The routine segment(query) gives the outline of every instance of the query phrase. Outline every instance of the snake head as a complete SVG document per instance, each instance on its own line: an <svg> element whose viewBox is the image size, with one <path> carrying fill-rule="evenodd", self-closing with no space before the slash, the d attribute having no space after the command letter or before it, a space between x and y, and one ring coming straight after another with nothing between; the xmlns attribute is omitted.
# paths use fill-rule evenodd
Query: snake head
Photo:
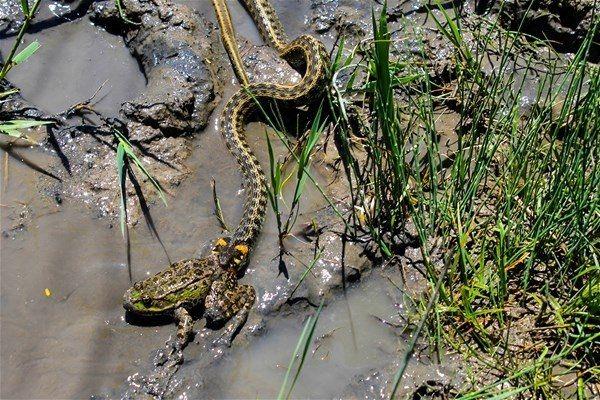
<svg viewBox="0 0 600 400"><path fill-rule="evenodd" d="M235 270L239 270L243 268L247 265L249 258L250 249L248 245L242 242L235 244L229 244L222 249L219 253L218 251L219 263L222 267L227 269L232 268Z"/></svg>

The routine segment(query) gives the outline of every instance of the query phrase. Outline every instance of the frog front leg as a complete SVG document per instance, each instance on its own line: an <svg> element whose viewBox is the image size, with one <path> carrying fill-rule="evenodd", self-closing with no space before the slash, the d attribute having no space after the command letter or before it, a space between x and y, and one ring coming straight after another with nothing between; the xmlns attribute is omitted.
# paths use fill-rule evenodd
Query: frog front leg
<svg viewBox="0 0 600 400"><path fill-rule="evenodd" d="M250 310L256 298L254 287L247 285L239 285L234 274L227 274L224 278L214 281L209 294L205 300L205 310L204 315L209 320L216 323L229 321L224 328L219 340L219 344L224 344L230 347L233 338L246 321Z"/></svg>
<svg viewBox="0 0 600 400"><path fill-rule="evenodd" d="M180 344L182 348L186 346L190 340L193 332L193 319L187 310L182 307L180 307L174 310L174 317L178 324L177 336Z"/></svg>

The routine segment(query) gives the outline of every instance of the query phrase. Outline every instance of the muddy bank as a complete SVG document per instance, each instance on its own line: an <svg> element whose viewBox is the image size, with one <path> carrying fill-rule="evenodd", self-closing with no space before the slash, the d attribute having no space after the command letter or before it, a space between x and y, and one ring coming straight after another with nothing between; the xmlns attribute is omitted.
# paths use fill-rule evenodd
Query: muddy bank
<svg viewBox="0 0 600 400"><path fill-rule="evenodd" d="M55 30L95 30L88 20L103 28L123 35L124 43L140 66L145 82L145 88L135 97L135 91L126 93L122 98L125 102L114 112L105 112L95 104L113 90L115 77L111 74L95 88L54 115L57 124L49 129L49 137L45 142L46 148L59 154L62 164L54 167L54 173L62 178L62 183L49 182L50 191L60 191L65 196L77 198L89 205L101 216L106 215L113 217L118 214L119 192L115 156L116 143L114 129L126 135L136 147L140 158L147 163L149 171L168 192L174 190L189 172L185 163L191 152L190 140L204 128L223 87L213 78L222 58L215 48L214 26L206 22L201 15L182 5L176 7L166 3L154 4L131 2L127 4L133 14L144 20L140 25L128 23L119 18L114 2L95 3L90 16L71 22L62 19ZM152 187L138 171L137 175L129 174L134 182L127 185L131 221L136 222L139 216L136 196L143 192L153 203L155 196ZM47 114L23 100L18 94L1 105L0 113L7 119L27 109L20 117ZM107 49L106 56L110 57L113 49Z"/></svg>
<svg viewBox="0 0 600 400"><path fill-rule="evenodd" d="M522 1L499 2L487 0L476 2L476 11L483 14L489 12L499 13L501 22L506 28L517 31L518 30L542 41L549 41L557 51L565 53L576 53L588 33L600 19L600 4L594 0L577 0L573 1L563 0L558 1L550 0ZM591 46L589 59L592 63L600 61L600 33L596 33Z"/></svg>

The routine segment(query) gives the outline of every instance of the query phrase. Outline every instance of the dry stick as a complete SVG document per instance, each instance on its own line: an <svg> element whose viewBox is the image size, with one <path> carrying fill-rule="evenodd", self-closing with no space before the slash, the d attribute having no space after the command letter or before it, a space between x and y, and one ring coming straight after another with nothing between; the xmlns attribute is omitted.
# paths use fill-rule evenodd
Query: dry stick
<svg viewBox="0 0 600 400"><path fill-rule="evenodd" d="M84 101L75 104L70 107L65 111L61 113L68 117L72 114L77 114L82 111L88 111L97 114L93 107L92 102L109 80L107 78L95 91L91 97Z"/></svg>

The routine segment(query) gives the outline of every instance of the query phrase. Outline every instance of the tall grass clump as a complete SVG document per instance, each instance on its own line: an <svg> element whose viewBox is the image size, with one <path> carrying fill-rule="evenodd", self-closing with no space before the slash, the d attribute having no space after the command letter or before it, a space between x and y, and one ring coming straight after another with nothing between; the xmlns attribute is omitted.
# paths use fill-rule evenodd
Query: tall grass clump
<svg viewBox="0 0 600 400"><path fill-rule="evenodd" d="M584 44L570 60L557 55L541 60L536 58L538 43L525 42L518 32L506 32L494 23L483 19L471 32L473 40L465 41L461 18L441 8L430 16L453 50L451 78L440 78L429 68L425 54L404 61L390 55L393 45L384 10L373 21L373 37L358 58L356 49L338 53L333 62L335 91L330 100L336 126L336 141L351 188L354 212L349 218L356 238L373 242L374 254L393 260L402 254L409 220L415 226L430 289L423 302L421 325L439 357L445 347L458 351L488 373L473 374L471 384L461 388L463 398L560 397L569 384L585 395L587 388L598 383L600 344L600 311L598 304L600 269L598 258L600 215L598 159L600 155L600 71L587 63L587 55L597 26L593 26ZM448 138L439 121L452 114L457 122ZM545 70L536 82L529 77L542 64ZM357 106L363 123L352 123L352 113ZM402 378L401 370L395 379L392 397ZM447 139L450 144L442 151L440 142ZM523 99L528 99L532 107L523 108Z"/></svg>
<svg viewBox="0 0 600 400"><path fill-rule="evenodd" d="M275 154L271 140L266 133L266 137L269 156L269 181L267 193L272 208L275 214L279 235L279 244L281 252L285 250L284 240L290 233L297 221L300 211L299 206L308 179L314 180L310 174L310 169L312 158L319 140L327 123L321 119L322 109L318 108L312 124L298 144L302 146L293 146L282 122L275 124L272 118L266 118L274 127L278 126L280 128L274 128L278 138L284 145L295 162L291 171L286 167L287 161L278 159ZM289 182L293 182L293 193L288 205L284 196L284 188ZM284 216L283 206L287 206L287 211Z"/></svg>

